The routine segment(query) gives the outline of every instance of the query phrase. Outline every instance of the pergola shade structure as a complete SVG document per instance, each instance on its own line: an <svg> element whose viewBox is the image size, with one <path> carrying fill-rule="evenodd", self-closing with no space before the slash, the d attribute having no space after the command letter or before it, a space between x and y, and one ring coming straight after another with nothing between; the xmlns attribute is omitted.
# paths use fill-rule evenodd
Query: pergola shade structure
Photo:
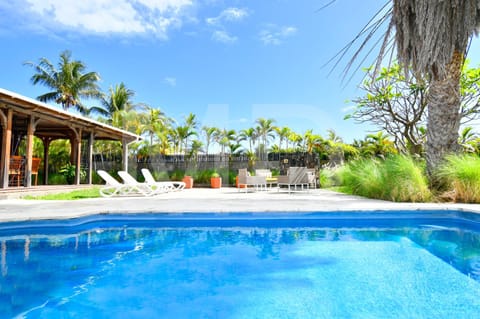
<svg viewBox="0 0 480 319"><path fill-rule="evenodd" d="M82 149L82 141L87 141L87 183L91 184L92 180L93 144L94 140L106 140L121 141L123 149L123 169L127 170L128 160L128 144L141 138L136 134L107 125L94 120L58 109L33 99L0 88L0 124L2 128L0 132L1 142L0 165L0 188L7 188L9 184L9 173L12 161L17 155L21 155L25 162L23 175L24 179L22 185L28 187L32 185L33 136L39 137L43 142L44 150L44 183L48 182L48 151L50 143L54 140L61 139L71 140L71 163L76 166L75 184L80 184L80 169ZM19 139L26 138L26 154L15 154Z"/></svg>

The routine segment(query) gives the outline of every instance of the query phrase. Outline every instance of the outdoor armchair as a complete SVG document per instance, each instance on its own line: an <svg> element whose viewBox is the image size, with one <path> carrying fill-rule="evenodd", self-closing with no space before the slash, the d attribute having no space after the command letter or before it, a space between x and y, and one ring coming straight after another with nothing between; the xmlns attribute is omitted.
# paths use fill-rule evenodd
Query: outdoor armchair
<svg viewBox="0 0 480 319"><path fill-rule="evenodd" d="M281 186L287 186L289 194L292 189L297 190L298 186L303 191L304 187L308 190L309 186L309 181L307 169L306 167L289 167L287 171L287 175L282 175L278 176L278 190L280 190Z"/></svg>
<svg viewBox="0 0 480 319"><path fill-rule="evenodd" d="M255 188L256 189L260 189L263 187L266 189L267 184L265 176L250 176L250 175L247 169L239 169L238 172L238 184L239 188L238 189L240 192L241 188L244 188L246 193L248 191L248 187L251 186Z"/></svg>

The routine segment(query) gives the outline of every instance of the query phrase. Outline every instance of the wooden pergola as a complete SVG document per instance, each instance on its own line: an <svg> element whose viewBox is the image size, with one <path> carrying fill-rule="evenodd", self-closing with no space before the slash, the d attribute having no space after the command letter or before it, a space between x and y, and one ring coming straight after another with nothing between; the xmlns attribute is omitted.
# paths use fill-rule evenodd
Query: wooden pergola
<svg viewBox="0 0 480 319"><path fill-rule="evenodd" d="M48 180L48 164L49 160L48 151L51 142L58 139L66 139L70 141L71 149L71 161L76 168L75 184L80 184L80 169L82 149L82 140L87 140L87 183L92 184L93 144L95 140L107 140L122 141L123 169L127 171L128 159L128 145L142 138L137 135L82 116L76 115L53 107L33 99L0 88L0 124L2 129L0 133L1 141L0 166L0 188L7 188L9 184L9 171L14 149L15 143L18 139L26 137L26 151L23 157L25 159L24 186L28 187L32 185L33 136L42 139L44 148L43 155L44 161L43 172L45 185Z"/></svg>

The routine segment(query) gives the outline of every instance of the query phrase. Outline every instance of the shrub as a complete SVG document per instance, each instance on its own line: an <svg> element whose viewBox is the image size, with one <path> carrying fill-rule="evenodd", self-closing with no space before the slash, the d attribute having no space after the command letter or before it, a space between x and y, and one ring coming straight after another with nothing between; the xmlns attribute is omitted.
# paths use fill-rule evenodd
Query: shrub
<svg viewBox="0 0 480 319"><path fill-rule="evenodd" d="M452 199L459 202L474 203L480 203L480 158L473 155L451 155L446 157L445 161L440 167L437 174L439 179L447 184L452 194Z"/></svg>
<svg viewBox="0 0 480 319"><path fill-rule="evenodd" d="M319 184L321 188L328 188L337 185L335 181L335 175L336 177L335 171L334 169L326 168L319 170Z"/></svg>
<svg viewBox="0 0 480 319"><path fill-rule="evenodd" d="M185 175L186 175L184 170L176 169L170 174L170 179L173 181L181 181Z"/></svg>
<svg viewBox="0 0 480 319"><path fill-rule="evenodd" d="M156 181L168 181L171 179L166 171L151 171L152 175Z"/></svg>
<svg viewBox="0 0 480 319"><path fill-rule="evenodd" d="M345 187L346 191L349 193L367 197L394 201L411 202L427 201L431 199L431 193L428 188L428 182L424 174L424 167L409 157L401 155L392 155L385 160L375 159L364 159L353 161L349 163L337 172L341 185Z"/></svg>

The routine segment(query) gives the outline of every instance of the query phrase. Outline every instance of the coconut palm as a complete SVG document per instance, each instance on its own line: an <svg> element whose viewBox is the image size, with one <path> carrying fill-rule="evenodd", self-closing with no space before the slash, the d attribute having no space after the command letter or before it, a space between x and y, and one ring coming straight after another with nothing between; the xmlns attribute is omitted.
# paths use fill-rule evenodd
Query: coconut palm
<svg viewBox="0 0 480 319"><path fill-rule="evenodd" d="M26 62L25 64L33 67L36 73L31 78L33 85L42 84L53 91L38 96L37 99L43 102L48 102L52 101L61 105L64 110L74 107L79 112L83 114L88 114L88 108L81 103L81 98L99 98L101 94L99 87L96 83L100 80L100 76L95 72L90 72L84 73L86 68L85 64L81 61L77 60L71 60L71 51L63 51L60 55L60 60L57 68L47 58L41 58L38 64L31 62Z"/></svg>
<svg viewBox="0 0 480 319"><path fill-rule="evenodd" d="M93 107L92 110L97 112L106 117L111 124L115 113L121 112L126 113L133 111L138 109L139 105L134 103L132 100L135 94L133 90L127 88L123 82L121 83L109 88L108 94L103 96L101 100L102 107Z"/></svg>

